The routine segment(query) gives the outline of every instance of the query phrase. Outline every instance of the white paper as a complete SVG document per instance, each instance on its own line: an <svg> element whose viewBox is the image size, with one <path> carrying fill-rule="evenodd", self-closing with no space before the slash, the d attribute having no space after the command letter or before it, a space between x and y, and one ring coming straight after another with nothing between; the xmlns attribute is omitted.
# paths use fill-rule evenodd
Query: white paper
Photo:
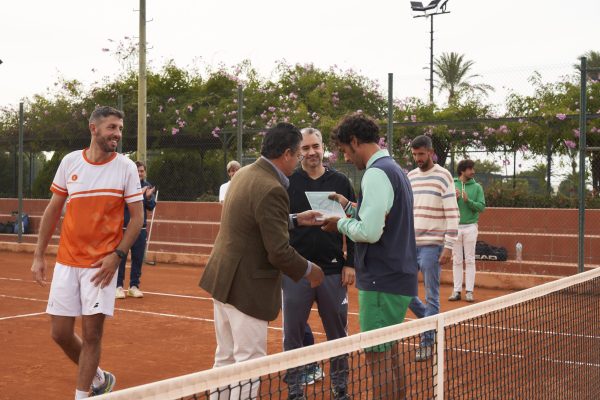
<svg viewBox="0 0 600 400"><path fill-rule="evenodd" d="M327 218L333 216L342 218L346 217L344 210L338 201L329 199L328 196L334 192L305 192L306 195L312 210L317 211L323 214L323 218Z"/></svg>

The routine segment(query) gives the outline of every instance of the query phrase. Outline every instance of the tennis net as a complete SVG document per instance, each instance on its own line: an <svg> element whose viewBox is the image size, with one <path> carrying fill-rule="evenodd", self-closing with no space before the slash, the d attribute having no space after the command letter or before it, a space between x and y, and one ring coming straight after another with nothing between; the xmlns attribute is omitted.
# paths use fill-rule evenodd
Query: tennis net
<svg viewBox="0 0 600 400"><path fill-rule="evenodd" d="M434 316L262 358L127 389L99 397L99 399L295 399L580 399L600 399L600 268L502 297ZM415 360L422 333L433 330L436 334L431 356L422 361ZM322 376L315 376L315 366L323 371Z"/></svg>

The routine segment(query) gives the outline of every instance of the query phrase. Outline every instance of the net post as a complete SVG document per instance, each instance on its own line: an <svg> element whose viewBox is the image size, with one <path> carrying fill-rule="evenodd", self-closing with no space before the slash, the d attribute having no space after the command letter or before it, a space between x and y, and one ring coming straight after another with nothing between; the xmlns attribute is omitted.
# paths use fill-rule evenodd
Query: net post
<svg viewBox="0 0 600 400"><path fill-rule="evenodd" d="M445 329L444 331L445 323L444 314L437 314L436 317L437 317L436 348L436 365L435 365L437 381L436 388L436 392L435 390L437 400L444 400L444 367L445 345Z"/></svg>

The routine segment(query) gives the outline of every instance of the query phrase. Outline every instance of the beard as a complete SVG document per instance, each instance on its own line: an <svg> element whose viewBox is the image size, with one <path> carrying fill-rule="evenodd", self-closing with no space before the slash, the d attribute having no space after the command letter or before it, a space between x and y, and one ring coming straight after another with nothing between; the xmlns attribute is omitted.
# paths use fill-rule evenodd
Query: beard
<svg viewBox="0 0 600 400"><path fill-rule="evenodd" d="M424 161L421 163L417 163L417 166L422 170L427 170L432 166L432 162L431 159L427 159L429 160Z"/></svg>
<svg viewBox="0 0 600 400"><path fill-rule="evenodd" d="M103 152L110 153L116 152L117 148L117 146L112 147L114 146L111 143L113 139L114 138L105 138L98 143ZM117 144L118 146L118 142L117 140Z"/></svg>

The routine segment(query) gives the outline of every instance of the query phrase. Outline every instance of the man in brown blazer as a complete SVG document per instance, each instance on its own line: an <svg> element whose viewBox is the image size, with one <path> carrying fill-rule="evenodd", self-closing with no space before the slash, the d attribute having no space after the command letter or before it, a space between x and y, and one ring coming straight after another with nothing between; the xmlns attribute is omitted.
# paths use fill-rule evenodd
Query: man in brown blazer
<svg viewBox="0 0 600 400"><path fill-rule="evenodd" d="M291 124L281 123L267 131L263 140L260 158L254 163L239 170L233 178L223 206L220 230L199 285L213 296L215 329L217 341L214 368L260 357L266 355L268 322L276 319L281 307L281 281L283 272L296 282L305 277L314 288L322 282L324 275L320 267L299 255L289 244L289 229L299 225L318 225L317 212L309 211L296 215L289 216L288 178L302 158L300 147L302 136L299 130ZM260 382L254 381L230 390L225 389L211 395L211 399L255 398Z"/></svg>

